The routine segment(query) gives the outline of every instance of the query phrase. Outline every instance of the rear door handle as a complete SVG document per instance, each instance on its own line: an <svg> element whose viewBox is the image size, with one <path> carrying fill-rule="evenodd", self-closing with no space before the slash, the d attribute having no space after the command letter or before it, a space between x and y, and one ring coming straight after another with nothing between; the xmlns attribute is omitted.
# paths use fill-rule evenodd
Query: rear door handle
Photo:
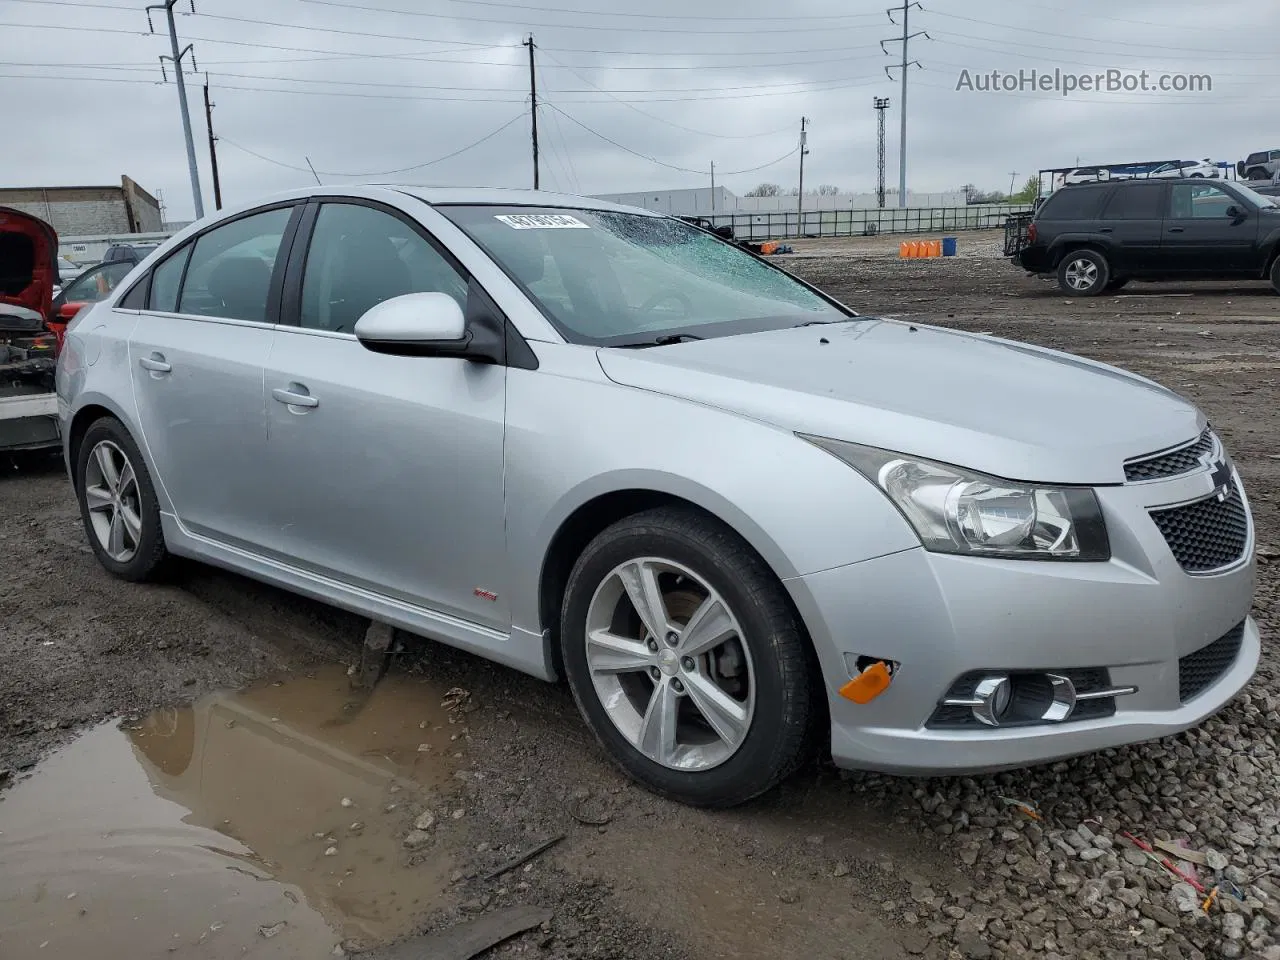
<svg viewBox="0 0 1280 960"><path fill-rule="evenodd" d="M1112 233L1114 228L1104 227L1099 229L1099 233Z"/></svg>
<svg viewBox="0 0 1280 960"><path fill-rule="evenodd" d="M164 360L163 354L153 353L149 356L140 357L139 362L140 366L147 370L157 373L166 373L170 372L172 368L170 364Z"/></svg>
<svg viewBox="0 0 1280 960"><path fill-rule="evenodd" d="M1168 228L1168 233L1180 233L1184 232L1184 228L1178 227L1172 227Z"/></svg>
<svg viewBox="0 0 1280 960"><path fill-rule="evenodd" d="M299 392L295 390L283 388L276 388L272 390L272 395L275 400L290 406L310 408L316 408L319 404L319 399L306 392ZM294 383L292 386L301 390L306 388Z"/></svg>

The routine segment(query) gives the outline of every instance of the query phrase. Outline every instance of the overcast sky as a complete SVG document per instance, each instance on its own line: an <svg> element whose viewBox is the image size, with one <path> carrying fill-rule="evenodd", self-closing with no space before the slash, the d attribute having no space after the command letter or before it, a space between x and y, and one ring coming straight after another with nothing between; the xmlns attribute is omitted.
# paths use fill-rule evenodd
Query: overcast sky
<svg viewBox="0 0 1280 960"><path fill-rule="evenodd" d="M898 43L884 56L879 41L901 33L884 13L885 0L647 0L435 0L196 0L196 14L181 0L177 22L181 43L192 43L200 73L187 81L206 209L214 209L201 88L208 71L224 200L236 202L312 180L306 157L326 184L365 179L442 184L531 186L527 51L520 43L531 31L536 41L543 187L585 193L705 186L714 160L718 182L741 194L762 180L795 186L800 117L811 121L805 183L871 191L876 177L874 96L889 97L888 182L897 184L901 87L883 70L900 56ZM1002 191L1041 167L1170 158L1238 160L1252 150L1280 147L1280 131L1264 120L1276 114L1280 5L1271 0L1123 0L928 0L910 15L912 59L909 78L908 186L916 191L943 191L967 183ZM6 131L0 185L113 184L125 173L164 197L169 220L189 220L193 209L172 68L163 84L157 57L169 53L163 13L152 13L158 34L150 37L142 5L115 0L0 0L0 112ZM1211 75L1212 92L983 92L955 89L962 72L1055 70L1076 74L1104 72ZM454 158L397 173L466 148Z"/></svg>

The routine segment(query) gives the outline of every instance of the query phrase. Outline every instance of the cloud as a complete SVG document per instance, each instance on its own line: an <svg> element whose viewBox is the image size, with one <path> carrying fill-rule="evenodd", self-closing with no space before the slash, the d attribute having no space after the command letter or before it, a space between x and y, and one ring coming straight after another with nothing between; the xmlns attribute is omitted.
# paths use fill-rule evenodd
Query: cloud
<svg viewBox="0 0 1280 960"><path fill-rule="evenodd" d="M719 182L741 194L761 180L796 183L797 156L753 174L731 175L785 155L796 146L801 116L810 119L806 181L868 191L875 182L875 96L889 96L889 182L896 182L901 87L883 69L899 57L898 44L879 45L899 31L877 6L854 6L835 0L796 0L785 9L763 0L704 0L696 6L663 0L639 7L614 1L446 0L411 16L411 0L220 0L176 17L181 40L193 44L200 74L188 77L188 95L207 210L213 209L201 89L207 71L213 102L224 200L239 201L311 181L308 157L326 183L428 163L484 139L465 153L393 177L416 183L528 186L532 183L526 35L533 32L537 46L542 187L588 193L702 186L714 161ZM1172 157L1230 159L1277 144L1255 140L1255 117L1270 110L1272 39L1280 28L1280 9L1237 0L1217 3L1211 19L1195 0L1136 0L1121 7L1103 0L1076 0L1069 18L1051 0L1014 6L994 0L911 11L911 29L929 32L911 41L909 83L909 187L938 192L968 182L993 190L1042 167ZM149 36L144 13L117 0L81 0L77 3L10 3L0 14L0 66L10 131L6 168L10 186L112 183L125 173L164 195L171 220L191 217L192 205L175 85L162 82L158 57L169 52L166 35ZM1193 94L980 92L955 89L960 72L1055 70L1081 74L1106 71L1209 74L1213 91Z"/></svg>

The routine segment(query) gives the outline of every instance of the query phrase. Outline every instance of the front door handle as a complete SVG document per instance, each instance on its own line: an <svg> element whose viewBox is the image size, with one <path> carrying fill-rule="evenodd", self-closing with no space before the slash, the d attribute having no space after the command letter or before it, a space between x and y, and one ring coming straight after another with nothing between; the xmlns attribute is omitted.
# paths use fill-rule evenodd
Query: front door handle
<svg viewBox="0 0 1280 960"><path fill-rule="evenodd" d="M1112 233L1114 228L1107 227L1103 227L1099 229L1099 233Z"/></svg>
<svg viewBox="0 0 1280 960"><path fill-rule="evenodd" d="M153 353L149 356L140 357L139 362L140 366L149 371L156 373L166 373L170 372L172 368L170 364L164 360L163 354L157 353Z"/></svg>
<svg viewBox="0 0 1280 960"><path fill-rule="evenodd" d="M319 399L305 392L306 388L298 384L291 384L292 389L276 388L272 390L273 399L292 407L298 407L313 408L319 406Z"/></svg>
<svg viewBox="0 0 1280 960"><path fill-rule="evenodd" d="M1172 227L1168 228L1168 233L1180 233L1184 232L1184 228L1178 227Z"/></svg>

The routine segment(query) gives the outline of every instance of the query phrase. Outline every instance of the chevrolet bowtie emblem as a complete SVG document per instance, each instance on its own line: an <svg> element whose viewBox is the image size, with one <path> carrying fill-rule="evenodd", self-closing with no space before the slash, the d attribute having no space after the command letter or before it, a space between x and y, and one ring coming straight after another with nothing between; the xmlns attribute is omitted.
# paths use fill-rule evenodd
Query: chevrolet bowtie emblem
<svg viewBox="0 0 1280 960"><path fill-rule="evenodd" d="M1232 470L1230 464L1224 460L1219 460L1212 465L1212 471L1210 478L1214 488L1214 494L1219 502L1225 501L1230 494L1232 479Z"/></svg>

